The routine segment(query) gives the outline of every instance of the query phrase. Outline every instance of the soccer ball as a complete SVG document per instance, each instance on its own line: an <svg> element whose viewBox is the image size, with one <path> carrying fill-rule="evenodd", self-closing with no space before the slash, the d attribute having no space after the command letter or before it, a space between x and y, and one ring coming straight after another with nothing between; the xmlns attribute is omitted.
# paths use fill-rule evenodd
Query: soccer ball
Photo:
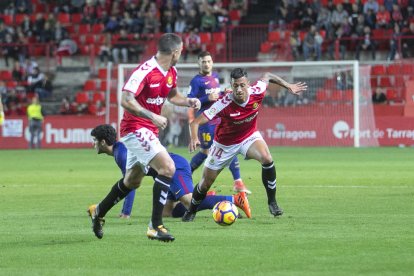
<svg viewBox="0 0 414 276"><path fill-rule="evenodd" d="M213 208L213 218L216 223L222 226L229 226L233 224L237 219L239 214L237 208L232 202L228 201L219 201Z"/></svg>

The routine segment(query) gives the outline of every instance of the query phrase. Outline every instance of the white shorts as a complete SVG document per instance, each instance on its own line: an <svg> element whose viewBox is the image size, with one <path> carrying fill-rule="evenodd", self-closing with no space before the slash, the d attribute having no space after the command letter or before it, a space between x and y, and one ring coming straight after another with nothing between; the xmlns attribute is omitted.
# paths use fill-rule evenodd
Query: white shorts
<svg viewBox="0 0 414 276"><path fill-rule="evenodd" d="M259 131L256 131L250 136L238 144L227 146L223 145L219 143L214 140L204 164L208 168L214 170L219 170L229 165L234 157L238 154L242 154L245 158L247 153L247 152L251 145L257 140L264 140Z"/></svg>
<svg viewBox="0 0 414 276"><path fill-rule="evenodd" d="M142 128L135 131L134 133L130 133L120 139L124 144L128 150L127 152L126 169L130 169L135 166L139 165L145 173L146 167L157 154L162 151L167 151L163 145L160 142L157 136L151 131L146 128Z"/></svg>

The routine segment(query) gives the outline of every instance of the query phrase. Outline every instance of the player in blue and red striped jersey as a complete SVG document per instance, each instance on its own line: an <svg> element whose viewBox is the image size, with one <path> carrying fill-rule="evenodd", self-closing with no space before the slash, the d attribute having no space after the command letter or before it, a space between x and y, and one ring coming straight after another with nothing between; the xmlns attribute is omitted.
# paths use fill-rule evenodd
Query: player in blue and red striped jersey
<svg viewBox="0 0 414 276"><path fill-rule="evenodd" d="M168 153L174 162L176 169L168 192L167 201L163 213L163 217L182 217L190 205L193 189L193 184L190 166L187 160L178 154ZM116 140L116 130L110 125L105 124L95 127L91 132L94 146L98 154L105 153L113 157L124 177L126 171L127 149L123 143ZM235 195L208 195L198 207L198 211L208 209L212 209L216 203L225 200L230 201L243 210L248 218L252 217L247 196L243 191ZM135 190L132 190L125 198L121 215L125 218L130 216L135 195ZM157 172L153 169L149 167L145 174L156 178ZM93 208L91 205L88 210Z"/></svg>
<svg viewBox="0 0 414 276"><path fill-rule="evenodd" d="M199 73L191 80L188 95L189 98L198 98L201 103L201 108L197 111L196 116L200 115L214 103L224 94L220 89L219 76L217 72L213 71L213 62L211 54L207 51L203 51L198 56ZM190 163L192 171L196 170L204 161L207 158L208 152L212 144L216 127L221 120L217 118L199 127L198 136L201 143L199 152L193 156ZM241 178L239 161L236 155L228 166L233 176L234 181L233 190L236 192L245 192L249 194L251 193L246 187Z"/></svg>
<svg viewBox="0 0 414 276"><path fill-rule="evenodd" d="M257 115L269 83L275 83L285 88L291 93L297 95L306 90L307 84L300 82L292 84L285 81L276 75L270 73L266 73L255 83L251 86L247 76L247 72L241 68L237 68L231 71L231 81L232 93L228 93L192 121L190 125L190 136L191 138L189 148L192 153L200 144L197 134L199 126L217 117L221 118L221 122L217 127L212 147L204 164L203 176L194 189L190 208L183 217L183 221L193 221L199 204L200 204L205 197L207 192L219 174L225 166L231 162L235 155L241 154L248 159L254 159L261 163L262 167L262 182L266 190L269 210L272 215L279 216L283 214L283 210L277 205L276 198L276 171L273 160L267 145L257 128Z"/></svg>

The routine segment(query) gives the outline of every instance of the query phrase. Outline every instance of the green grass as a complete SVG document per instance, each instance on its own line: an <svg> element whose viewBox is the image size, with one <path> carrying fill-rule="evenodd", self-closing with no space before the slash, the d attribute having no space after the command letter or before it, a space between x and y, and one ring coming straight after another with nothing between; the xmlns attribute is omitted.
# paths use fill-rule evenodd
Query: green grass
<svg viewBox="0 0 414 276"><path fill-rule="evenodd" d="M167 244L148 240L145 234L151 211L152 180L147 177L138 192L131 220L117 219L121 204L117 205L107 214L104 239L98 241L92 233L86 211L87 205L100 201L121 176L111 156L97 155L93 149L83 150L0 151L0 275L277 275L330 275L379 274L408 275L414 271L414 168L414 148L273 148L272 153L277 165L279 203L286 212L279 220L271 217L267 208L265 191L261 183L260 166L256 161L241 161L242 175L253 194L249 197L253 219L241 219L230 227L220 227L213 222L210 211L200 212L193 223L182 223L179 219L163 219L176 238L175 242ZM231 193L232 180L229 171L223 171L214 187L223 194ZM173 150L190 158L185 149ZM195 182L200 178L201 169L194 174Z"/></svg>

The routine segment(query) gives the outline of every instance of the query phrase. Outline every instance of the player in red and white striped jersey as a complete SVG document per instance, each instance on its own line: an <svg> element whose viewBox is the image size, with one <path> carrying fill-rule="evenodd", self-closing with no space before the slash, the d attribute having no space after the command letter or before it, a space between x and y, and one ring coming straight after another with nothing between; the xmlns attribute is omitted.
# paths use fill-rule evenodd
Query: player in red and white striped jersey
<svg viewBox="0 0 414 276"><path fill-rule="evenodd" d="M247 77L247 72L241 68L236 68L231 73L231 79L232 93L227 94L190 123L190 136L191 138L189 148L191 153L201 144L197 135L199 126L217 117L221 118L221 123L217 126L213 143L208 156L204 164L203 175L198 185L194 188L192 201L189 209L183 217L183 221L190 221L194 220L197 207L205 197L207 192L223 168L238 154L242 154L248 159L254 159L258 161L262 164L262 181L267 193L269 210L272 215L279 216L283 214L283 210L277 205L276 196L276 171L271 154L266 143L257 129L257 116L269 82L277 84L285 88L291 93L297 95L306 90L308 86L302 82L291 84L276 75L269 73L265 73L256 83L251 86Z"/></svg>
<svg viewBox="0 0 414 276"><path fill-rule="evenodd" d="M166 202L170 184L175 171L175 165L167 151L161 144L158 138L158 128L165 129L167 125L168 119L161 115L162 106L167 99L174 105L200 108L200 100L183 97L177 90L177 71L175 66L181 55L183 44L182 40L178 35L171 33L161 35L158 45L157 53L154 57L140 65L131 75L122 89L121 105L125 109L121 125L121 140L128 150L125 176L115 184L104 200L97 205L95 210L90 211L95 234L98 238L102 238L103 234L102 228L105 214L118 202L124 198L131 190L139 187L142 179L145 175L144 168L148 165L158 172L153 189L153 210L147 233L148 238L163 241L173 241L174 238L163 225L162 218L163 209Z"/></svg>

